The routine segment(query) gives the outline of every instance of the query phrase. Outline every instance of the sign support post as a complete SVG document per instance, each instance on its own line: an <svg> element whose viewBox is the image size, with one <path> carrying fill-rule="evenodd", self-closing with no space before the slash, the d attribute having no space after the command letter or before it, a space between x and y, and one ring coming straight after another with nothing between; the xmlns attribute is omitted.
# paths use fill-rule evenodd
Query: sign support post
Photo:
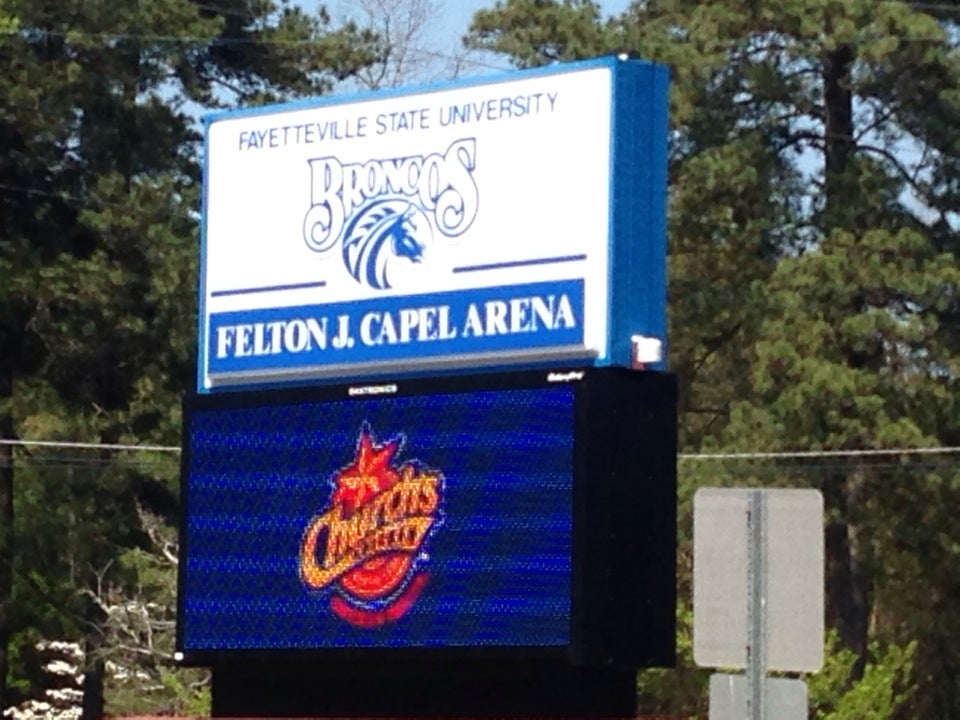
<svg viewBox="0 0 960 720"><path fill-rule="evenodd" d="M749 556L747 578L747 626L748 630L746 662L747 696L747 720L766 720L766 629L767 531L766 494L758 489L750 492L750 502L747 513L747 540Z"/></svg>

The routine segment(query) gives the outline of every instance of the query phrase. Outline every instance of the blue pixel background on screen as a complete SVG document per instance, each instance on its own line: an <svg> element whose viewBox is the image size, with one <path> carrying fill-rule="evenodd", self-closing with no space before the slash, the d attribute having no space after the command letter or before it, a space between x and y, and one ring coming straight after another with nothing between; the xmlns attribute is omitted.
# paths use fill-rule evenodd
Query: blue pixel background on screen
<svg viewBox="0 0 960 720"><path fill-rule="evenodd" d="M566 645L570 642L574 389L568 385L542 388L478 391L214 409L195 408L191 413L184 481L186 495L185 556L181 579L180 632L183 651L389 647L541 647ZM376 628L356 628L330 611L332 590L312 592L300 579L298 554L307 524L328 507L334 474L355 460L359 433L366 424L379 444L401 435L405 438L393 463L416 462L443 474L442 519L423 546L428 579L416 601L400 619Z"/></svg>

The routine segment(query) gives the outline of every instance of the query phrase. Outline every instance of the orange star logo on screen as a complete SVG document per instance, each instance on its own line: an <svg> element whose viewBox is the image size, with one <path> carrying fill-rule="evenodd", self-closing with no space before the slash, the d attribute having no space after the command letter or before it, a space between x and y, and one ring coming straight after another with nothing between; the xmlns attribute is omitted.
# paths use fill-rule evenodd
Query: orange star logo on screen
<svg viewBox="0 0 960 720"><path fill-rule="evenodd" d="M311 520L302 539L300 550L300 577L310 590L334 590L330 603L331 610L345 621L360 627L378 627L402 618L416 601L429 577L421 568L424 544L439 523L443 480L441 473L410 461L397 466L393 460L403 441L402 436L378 445L368 425L364 424L360 431L354 461L333 475L333 490L327 508Z"/></svg>

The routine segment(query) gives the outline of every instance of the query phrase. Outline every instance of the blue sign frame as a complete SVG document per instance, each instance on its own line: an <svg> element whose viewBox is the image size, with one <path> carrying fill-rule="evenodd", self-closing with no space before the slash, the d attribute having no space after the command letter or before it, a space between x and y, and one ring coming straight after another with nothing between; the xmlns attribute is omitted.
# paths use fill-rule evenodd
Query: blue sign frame
<svg viewBox="0 0 960 720"><path fill-rule="evenodd" d="M666 236L668 69L645 61L610 57L482 78L350 97L319 98L276 106L215 113L204 118L206 139L201 255L197 389L200 393L390 374L424 375L489 367L533 368L571 362L586 366L631 366L633 336L656 337L666 346ZM568 78L594 70L609 71L609 117L596 121L609 135L604 241L591 245L589 250L552 254L542 250L529 256L451 265L449 288L419 291L345 295L322 279L210 285L209 275L229 252L210 253L214 234L222 247L228 233L211 228L211 211L218 219L231 200L221 188L232 165L220 171L211 134L226 123L274 123L267 131L236 130L245 159L255 153L245 146L261 132L262 143L270 145L269 132L280 126L273 118L299 112L365 107L374 102L440 97L451 90L493 90L518 82ZM363 228L379 223L390 230L395 253L418 253L416 232L402 234L397 228L416 208L403 212L394 197L368 212ZM475 152L466 140L448 150L460 162L459 173L489 171L482 152L493 140ZM446 221L434 216L417 220L436 229L460 223L473 200L456 196ZM357 130L349 118L329 131L348 142ZM501 111L519 113L518 105L497 106L489 102L484 120ZM481 194L477 218L506 211L485 203ZM315 251L340 240L307 236ZM587 187L580 193L586 208L595 189ZM438 154L413 157L425 167ZM369 283L386 282L370 269ZM307 171L307 163L298 158L296 167ZM564 206L553 213L577 211ZM664 360L647 367L663 369ZM350 255L344 238L343 258ZM279 154L280 135L273 133Z"/></svg>

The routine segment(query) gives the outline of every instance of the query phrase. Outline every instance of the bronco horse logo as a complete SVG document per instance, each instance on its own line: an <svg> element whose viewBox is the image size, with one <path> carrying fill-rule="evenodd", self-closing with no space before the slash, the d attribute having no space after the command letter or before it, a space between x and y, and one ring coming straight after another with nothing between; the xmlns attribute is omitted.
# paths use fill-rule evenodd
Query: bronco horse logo
<svg viewBox="0 0 960 720"><path fill-rule="evenodd" d="M354 279L372 288L386 289L391 287L389 276L392 265L397 259L417 263L421 262L432 235L429 222L422 212L409 201L399 199L378 201L367 206L354 217L346 227L342 251L344 264Z"/></svg>
<svg viewBox="0 0 960 720"><path fill-rule="evenodd" d="M342 240L341 253L346 271L359 284L379 291L393 288L397 278L425 261L435 237L458 238L469 229L478 213L479 193L473 174L476 164L476 138L463 138L450 143L446 151L346 164L331 156L310 159L310 206L304 217L303 238L310 250L325 254Z"/></svg>

